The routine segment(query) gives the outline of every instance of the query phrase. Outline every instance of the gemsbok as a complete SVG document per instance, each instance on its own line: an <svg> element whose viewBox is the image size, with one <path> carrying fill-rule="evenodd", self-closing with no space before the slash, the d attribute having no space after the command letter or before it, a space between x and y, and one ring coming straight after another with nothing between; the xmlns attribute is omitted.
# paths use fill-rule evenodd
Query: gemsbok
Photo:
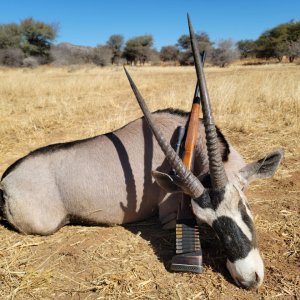
<svg viewBox="0 0 300 300"><path fill-rule="evenodd" d="M283 150L279 149L252 163L246 165L242 157L225 138L214 123L204 77L202 63L199 63L198 50L194 52L202 104L204 112L199 131L198 145L196 149L194 174L185 168L181 160L174 151L177 127L186 125L189 114L179 110L167 109L150 114L141 95L127 72L130 83L144 113L145 118L140 118L113 132L78 141L49 145L34 151L16 161L3 173L0 185L0 206L1 218L9 223L18 231L25 234L50 235L66 224L123 224L143 220L158 212L160 221L165 228L174 228L176 223L176 213L181 194L176 192L183 192L191 196L194 215L197 221L206 223L212 227L223 244L227 257L227 268L237 284L245 288L256 288L262 283L264 275L263 261L257 248L253 218L244 192L248 184L256 179L272 177L283 157ZM176 170L176 175L171 175L171 169Z"/></svg>

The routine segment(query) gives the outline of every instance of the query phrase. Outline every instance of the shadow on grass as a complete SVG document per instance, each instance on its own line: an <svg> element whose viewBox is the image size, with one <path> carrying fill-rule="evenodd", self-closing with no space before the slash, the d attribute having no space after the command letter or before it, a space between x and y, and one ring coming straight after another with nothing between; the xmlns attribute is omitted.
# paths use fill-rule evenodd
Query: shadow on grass
<svg viewBox="0 0 300 300"><path fill-rule="evenodd" d="M137 234L139 233L142 238L149 241L158 259L163 263L166 270L170 273L171 262L172 258L175 254L175 230L163 230L159 222L158 218L153 217L153 218L143 222L132 224L123 225L123 227L132 233ZM222 248L221 244L213 230L207 224L202 224L199 229L200 233L200 237L203 255L203 267L210 267L215 272L222 274L227 281L234 284L234 282L226 268L226 256Z"/></svg>

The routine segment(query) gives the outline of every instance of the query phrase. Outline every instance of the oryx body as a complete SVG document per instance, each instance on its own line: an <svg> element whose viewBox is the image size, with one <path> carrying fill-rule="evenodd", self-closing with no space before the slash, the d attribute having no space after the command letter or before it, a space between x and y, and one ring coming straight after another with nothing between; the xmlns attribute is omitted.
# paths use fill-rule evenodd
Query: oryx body
<svg viewBox="0 0 300 300"><path fill-rule="evenodd" d="M113 132L84 140L67 143L51 145L36 150L18 161L8 168L3 175L0 187L3 192L2 207L4 218L18 230L23 233L45 235L53 233L65 224L79 222L83 224L122 224L142 220L154 214L160 207L160 219L168 227L174 224L179 197L167 195L155 182L151 174L152 169L167 173L172 169L165 161L165 157L144 119L140 118ZM188 113L171 110L158 111L152 115L155 121L162 129L165 136L171 143L175 143L177 126L186 124ZM233 174L244 166L242 158L226 141L219 131L220 148L225 164L228 168L229 173ZM209 171L204 129L202 124L199 133L199 140L195 160L195 172L201 176Z"/></svg>

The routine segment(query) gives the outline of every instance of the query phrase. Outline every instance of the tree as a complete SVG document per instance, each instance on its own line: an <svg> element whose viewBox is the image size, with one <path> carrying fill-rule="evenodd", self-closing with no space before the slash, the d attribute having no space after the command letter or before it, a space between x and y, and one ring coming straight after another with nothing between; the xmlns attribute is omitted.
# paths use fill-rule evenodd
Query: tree
<svg viewBox="0 0 300 300"><path fill-rule="evenodd" d="M171 45L169 46L165 46L161 48L160 53L160 59L165 62L168 61L177 61L179 56L179 52L176 46Z"/></svg>
<svg viewBox="0 0 300 300"><path fill-rule="evenodd" d="M16 67L20 67L24 58L24 54L20 48L21 35L19 26L15 23L6 24L0 25L0 64L10 66Z"/></svg>
<svg viewBox="0 0 300 300"><path fill-rule="evenodd" d="M124 43L124 37L121 35L116 35L118 34L110 36L110 37L107 42L107 46L111 49L112 53L112 59L111 63L114 64L119 64L119 62L122 56L122 50Z"/></svg>
<svg viewBox="0 0 300 300"><path fill-rule="evenodd" d="M35 20L31 18L27 18L21 22L20 26L21 36L21 48L27 56L35 56L48 57L49 55L50 46L52 42L55 38L57 34L57 26L47 24L39 21L35 21Z"/></svg>
<svg viewBox="0 0 300 300"><path fill-rule="evenodd" d="M146 62L150 60L151 52L151 48L153 44L153 37L150 35L142 35L144 36L139 36L131 39L127 41L123 52L123 56L127 61L127 62L131 64L134 63L135 65L139 62L140 64L144 64Z"/></svg>
<svg viewBox="0 0 300 300"><path fill-rule="evenodd" d="M209 37L207 33L203 32L202 32L198 34L195 34L196 39L198 43L198 47L199 51L203 51L207 49L207 47L212 46L213 43L211 42ZM191 49L190 35L181 35L178 40L177 47L178 45L179 50L186 50Z"/></svg>
<svg viewBox="0 0 300 300"><path fill-rule="evenodd" d="M251 40L242 40L238 42L237 43L237 48L239 51L241 55L241 58L247 58L253 56L255 56L256 52L256 46L255 41Z"/></svg>
<svg viewBox="0 0 300 300"><path fill-rule="evenodd" d="M298 22L293 20L289 22L288 25L287 32L288 30L288 37L289 41L295 41L299 39L300 37L300 21L298 21Z"/></svg>
<svg viewBox="0 0 300 300"><path fill-rule="evenodd" d="M1 60L4 64L21 66L22 64L23 58L35 56L34 60L35 60L36 64L48 62L51 43L55 39L57 32L57 26L46 24L42 22L36 21L31 18L27 18L19 24L13 23L0 25L0 38ZM32 59L27 61L33 61ZM15 62L13 63L14 58Z"/></svg>
<svg viewBox="0 0 300 300"><path fill-rule="evenodd" d="M221 66L219 67L224 67L233 61L238 58L239 55L237 49L236 51L235 45L233 41L229 39L225 40L221 40L218 44L218 47L212 51L211 62L214 65Z"/></svg>
<svg viewBox="0 0 300 300"><path fill-rule="evenodd" d="M288 46L286 42L287 41L287 37L286 24L285 24L278 26L270 30L268 30L261 34L257 41L256 40L257 52L257 56L260 58L264 58L268 59L273 57L279 59L277 60L282 61L283 56L287 53L287 48Z"/></svg>
<svg viewBox="0 0 300 300"><path fill-rule="evenodd" d="M148 58L151 63L151 65L156 65L156 66L160 65L160 54L156 49L152 49L151 47L150 51L149 56Z"/></svg>
<svg viewBox="0 0 300 300"><path fill-rule="evenodd" d="M290 61L293 61L293 55L289 56L290 46L292 43L297 41L300 37L300 22L290 22L288 23L281 24L273 28L262 33L256 41L256 47L257 57L264 58L268 59L273 57L279 59L277 60L282 61L283 56L288 56Z"/></svg>
<svg viewBox="0 0 300 300"><path fill-rule="evenodd" d="M17 24L13 23L10 23L12 24L8 24L0 25L0 49L17 48L21 47L20 46L21 36L20 28Z"/></svg>
<svg viewBox="0 0 300 300"><path fill-rule="evenodd" d="M98 45L94 50L93 62L97 65L102 66L106 66L111 64L113 53L110 47L106 45Z"/></svg>
<svg viewBox="0 0 300 300"><path fill-rule="evenodd" d="M180 52L179 55L179 61L181 65L191 65L194 63L193 56L191 48L190 38L189 35L183 35L179 37L178 41L177 46ZM198 43L198 48L200 52L205 51L207 57L210 57L213 43L211 42L207 33L204 32L200 32L202 33L196 34L196 39Z"/></svg>
<svg viewBox="0 0 300 300"><path fill-rule="evenodd" d="M289 61L292 62L293 62L296 57L300 57L300 22L297 22L291 21L287 30L288 40L288 53Z"/></svg>
<svg viewBox="0 0 300 300"><path fill-rule="evenodd" d="M14 67L18 67L22 66L24 57L24 54L21 49L15 48L6 48L4 49L0 49L0 64L3 65Z"/></svg>
<svg viewBox="0 0 300 300"><path fill-rule="evenodd" d="M289 61L292 62L293 62L295 58L300 57L300 37L299 39L295 41L291 41L288 47L288 51Z"/></svg>

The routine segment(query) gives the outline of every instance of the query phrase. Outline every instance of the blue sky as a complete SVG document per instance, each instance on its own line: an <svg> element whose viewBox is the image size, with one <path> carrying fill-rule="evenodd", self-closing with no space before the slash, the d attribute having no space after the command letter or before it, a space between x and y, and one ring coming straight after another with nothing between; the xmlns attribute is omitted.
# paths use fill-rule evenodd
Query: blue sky
<svg viewBox="0 0 300 300"><path fill-rule="evenodd" d="M47 23L59 23L59 35L54 43L67 42L79 45L95 46L99 44L104 44L112 34L122 34L126 39L143 34L152 34L155 42L154 46L159 50L161 46L175 44L180 35L188 33L186 14L190 14L195 32L203 31L207 32L212 41L216 42L223 38L231 38L235 40L248 39L256 39L263 31L271 28L281 23L287 22L293 19L300 20L300 0L250 0L246 1L230 0L174 0L170 1L164 0L132 0L114 0L106 1L86 0L82 1L76 0L54 0L48 1L44 0L16 0L6 1L2 0L0 4L0 23L18 22L23 19L30 16L37 20L43 21Z"/></svg>

